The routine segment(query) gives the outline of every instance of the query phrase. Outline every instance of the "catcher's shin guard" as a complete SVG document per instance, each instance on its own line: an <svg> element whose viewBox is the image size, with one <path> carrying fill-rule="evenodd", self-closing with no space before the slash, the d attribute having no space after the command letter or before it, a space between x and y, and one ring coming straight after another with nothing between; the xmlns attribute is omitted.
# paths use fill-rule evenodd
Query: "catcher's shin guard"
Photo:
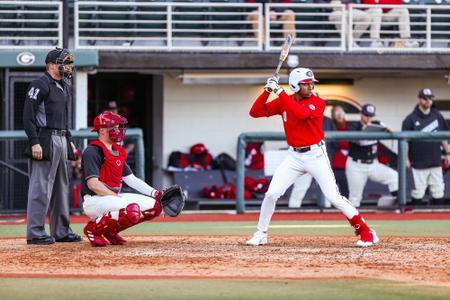
<svg viewBox="0 0 450 300"><path fill-rule="evenodd" d="M126 240L117 233L122 231L139 223L141 214L139 205L135 203L131 203L127 207L120 210L119 209L118 220L110 218L108 222L108 229L103 234L106 239L113 245L122 245L126 243Z"/></svg>
<svg viewBox="0 0 450 300"><path fill-rule="evenodd" d="M146 221L152 220L153 219L160 215L162 211L162 207L160 201L157 199L156 199L154 207L150 209L143 211L142 212L143 217L139 220L139 223Z"/></svg>
<svg viewBox="0 0 450 300"><path fill-rule="evenodd" d="M375 231L370 229L365 222L365 220L358 214L359 215L355 215L352 219L348 219L350 223L355 229L355 235L359 235L360 239L357 241L356 245L360 247L367 247L372 246L380 241Z"/></svg>

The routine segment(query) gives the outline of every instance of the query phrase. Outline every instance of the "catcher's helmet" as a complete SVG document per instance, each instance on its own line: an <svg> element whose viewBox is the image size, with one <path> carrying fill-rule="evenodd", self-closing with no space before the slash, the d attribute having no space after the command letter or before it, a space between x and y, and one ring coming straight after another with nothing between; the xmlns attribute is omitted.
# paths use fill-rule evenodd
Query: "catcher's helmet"
<svg viewBox="0 0 450 300"><path fill-rule="evenodd" d="M102 128L107 128L112 127L119 126L119 132L112 128L109 132L109 137L115 142L119 142L123 141L124 135L124 127L127 122L126 118L114 113L109 111L105 111L94 118L94 128L90 131L95 132Z"/></svg>
<svg viewBox="0 0 450 300"><path fill-rule="evenodd" d="M112 127L119 125L120 127L120 125L124 126L127 122L126 118L114 113L109 111L106 111L102 113L95 117L94 122L94 128L90 131L94 132L97 131L101 128L105 128Z"/></svg>
<svg viewBox="0 0 450 300"><path fill-rule="evenodd" d="M315 79L314 74L310 69L306 68L297 68L293 70L292 70L289 76L289 85L291 90L296 93L300 90L300 83L306 83L317 82L319 81Z"/></svg>

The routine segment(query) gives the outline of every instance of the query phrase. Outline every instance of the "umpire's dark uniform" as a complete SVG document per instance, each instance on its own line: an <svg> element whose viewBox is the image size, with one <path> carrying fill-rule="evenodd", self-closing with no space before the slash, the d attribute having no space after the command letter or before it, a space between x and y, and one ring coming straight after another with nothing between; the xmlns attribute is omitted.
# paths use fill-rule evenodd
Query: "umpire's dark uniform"
<svg viewBox="0 0 450 300"><path fill-rule="evenodd" d="M69 181L67 165L68 158L73 159L74 155L69 141L70 135L68 128L68 108L71 97L70 87L61 79L65 76L63 67L57 71L56 66L62 66L64 59L62 55L71 54L68 50L58 48L49 52L46 58L47 69L51 65L52 69L36 80L32 81L27 91L23 115L24 127L29 140L29 145L25 153L29 158L29 184L27 214L27 244L51 244L55 242L74 242L82 240L80 236L73 233L69 225ZM31 147L38 144L42 147L42 160L37 160L32 157ZM49 213L51 237L46 234L44 225L47 212ZM52 77L51 73L56 74Z"/></svg>

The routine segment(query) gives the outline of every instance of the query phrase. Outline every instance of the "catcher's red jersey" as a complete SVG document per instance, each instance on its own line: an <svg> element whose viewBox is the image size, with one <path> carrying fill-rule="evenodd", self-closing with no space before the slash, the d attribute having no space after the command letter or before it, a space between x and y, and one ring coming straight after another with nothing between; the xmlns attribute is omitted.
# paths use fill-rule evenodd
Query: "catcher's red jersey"
<svg viewBox="0 0 450 300"><path fill-rule="evenodd" d="M287 141L290 146L297 147L307 146L319 143L323 139L324 135L322 127L323 115L326 105L324 100L314 95L299 101L288 95L284 91L273 101L266 103L270 93L265 90L255 101L250 111L250 115L255 118L262 117L267 117L279 114L282 118Z"/></svg>

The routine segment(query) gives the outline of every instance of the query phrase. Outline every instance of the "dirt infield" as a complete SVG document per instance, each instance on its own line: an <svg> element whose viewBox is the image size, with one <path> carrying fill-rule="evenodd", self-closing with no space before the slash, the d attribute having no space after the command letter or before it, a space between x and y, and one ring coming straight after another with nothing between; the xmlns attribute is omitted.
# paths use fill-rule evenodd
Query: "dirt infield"
<svg viewBox="0 0 450 300"><path fill-rule="evenodd" d="M86 241L75 244L66 244L62 243L48 246L27 246L22 238L0 239L0 277L46 277L117 278L226 278L272 279L361 278L362 277L425 283L435 285L450 286L450 237L443 238L403 237L385 237L380 244L372 248L361 249L354 246L355 237L332 237L272 236L268 246L252 247L244 246L245 236L191 236L128 236L129 243L125 246L111 246L104 248L91 248Z"/></svg>

